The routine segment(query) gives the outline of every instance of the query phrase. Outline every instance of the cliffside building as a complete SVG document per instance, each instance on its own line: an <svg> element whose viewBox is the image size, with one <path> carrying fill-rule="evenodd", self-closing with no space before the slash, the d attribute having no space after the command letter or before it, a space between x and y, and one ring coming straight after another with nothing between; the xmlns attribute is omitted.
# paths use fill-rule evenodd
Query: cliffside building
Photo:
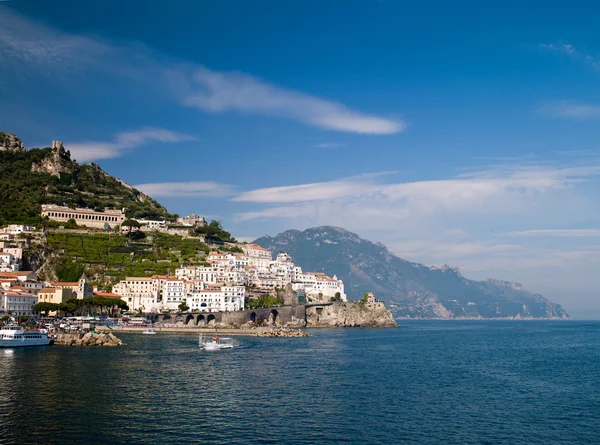
<svg viewBox="0 0 600 445"><path fill-rule="evenodd" d="M66 222L73 218L78 225L84 225L88 227L105 228L106 223L110 228L121 224L126 220L124 210L105 209L104 212L98 212L91 209L83 208L77 208L73 209L66 207L51 205L42 205L41 217L48 217L51 221Z"/></svg>

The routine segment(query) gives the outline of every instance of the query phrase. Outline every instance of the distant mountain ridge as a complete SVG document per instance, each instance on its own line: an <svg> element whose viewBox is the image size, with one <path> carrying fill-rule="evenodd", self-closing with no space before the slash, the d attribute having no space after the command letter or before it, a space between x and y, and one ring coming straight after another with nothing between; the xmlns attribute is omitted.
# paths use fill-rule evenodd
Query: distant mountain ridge
<svg viewBox="0 0 600 445"><path fill-rule="evenodd" d="M344 281L349 298L359 299L365 291L374 291L378 298L385 300L396 318L499 318L514 319L537 318L570 318L560 305L552 302L540 295L527 292L520 284L492 279L481 281L470 280L462 276L459 270L446 265L440 268L407 261L389 252L383 244L365 240L356 234L339 227L324 226L304 230L289 230L274 237L268 236L259 238L254 242L274 252L285 251L292 255L295 262L306 270L323 271L329 274L335 274Z"/></svg>
<svg viewBox="0 0 600 445"><path fill-rule="evenodd" d="M91 208L101 211L106 207L119 209L126 208L127 217L159 219L170 217L166 209L155 200L129 185L103 171L97 163L78 164L60 142L54 140L51 147L41 148L25 149L21 140L13 134L0 132L0 223L35 223L40 221L41 204L51 204Z"/></svg>

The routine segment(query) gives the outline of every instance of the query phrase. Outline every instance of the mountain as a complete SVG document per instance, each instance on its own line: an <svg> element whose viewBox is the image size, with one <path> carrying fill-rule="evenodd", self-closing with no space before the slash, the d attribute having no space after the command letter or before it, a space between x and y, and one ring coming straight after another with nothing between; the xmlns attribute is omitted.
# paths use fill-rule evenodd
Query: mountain
<svg viewBox="0 0 600 445"><path fill-rule="evenodd" d="M96 164L78 164L60 142L54 141L51 147L25 150L19 138L13 134L0 132L0 225L8 223L35 223L40 221L41 204L53 204L74 207L87 207L102 211L105 207L114 208L126 208L127 217L146 218L171 218L166 209L153 199L120 180L109 175Z"/></svg>
<svg viewBox="0 0 600 445"><path fill-rule="evenodd" d="M551 302L542 296L528 292L519 284L496 280L475 281L463 277L458 269L445 266L438 268L407 261L389 252L384 245L366 240L342 228L323 226L302 231L289 230L274 237L266 236L254 241L274 253L281 251L289 252L297 263L306 271L320 271L331 275L335 274L344 281L349 299L358 299L367 291L375 292L377 298L385 300L395 317L426 318L570 318L560 305Z"/></svg>

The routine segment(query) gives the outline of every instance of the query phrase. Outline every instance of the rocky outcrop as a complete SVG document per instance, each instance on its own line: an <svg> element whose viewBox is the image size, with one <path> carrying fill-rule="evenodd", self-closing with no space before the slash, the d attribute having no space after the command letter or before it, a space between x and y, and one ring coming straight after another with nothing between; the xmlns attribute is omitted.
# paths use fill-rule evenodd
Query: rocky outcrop
<svg viewBox="0 0 600 445"><path fill-rule="evenodd" d="M32 165L31 172L38 173L47 173L60 178L61 173L72 173L76 166L76 165L70 158L70 152L65 150L61 141L52 141L52 155L45 158L40 162Z"/></svg>
<svg viewBox="0 0 600 445"><path fill-rule="evenodd" d="M56 343L59 344L69 346L108 346L106 347L122 346L123 342L111 333L106 334L104 333L95 333L89 332L83 335L79 334L59 334Z"/></svg>
<svg viewBox="0 0 600 445"><path fill-rule="evenodd" d="M11 133L0 132L0 151L24 151L24 145L22 141L15 135Z"/></svg>
<svg viewBox="0 0 600 445"><path fill-rule="evenodd" d="M337 303L307 307L306 312L306 319L307 327L324 327L328 328L339 327L398 327L392 315L386 308L383 302L366 303L364 302L339 302Z"/></svg>

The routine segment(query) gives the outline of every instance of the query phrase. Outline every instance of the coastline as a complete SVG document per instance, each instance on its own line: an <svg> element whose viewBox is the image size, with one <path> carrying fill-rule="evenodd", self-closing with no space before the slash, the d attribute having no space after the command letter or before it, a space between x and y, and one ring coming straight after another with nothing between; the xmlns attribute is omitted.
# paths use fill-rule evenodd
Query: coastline
<svg viewBox="0 0 600 445"><path fill-rule="evenodd" d="M285 331L296 332L300 329L283 328L261 327L242 329L244 328L207 328L192 326L189 327L183 326L177 327L157 327L151 328L158 334L192 334L196 335L200 334L215 335L246 336L265 336L275 331ZM99 332L126 333L141 334L149 329L147 327L138 327L132 326L114 327L98 326L95 331Z"/></svg>

